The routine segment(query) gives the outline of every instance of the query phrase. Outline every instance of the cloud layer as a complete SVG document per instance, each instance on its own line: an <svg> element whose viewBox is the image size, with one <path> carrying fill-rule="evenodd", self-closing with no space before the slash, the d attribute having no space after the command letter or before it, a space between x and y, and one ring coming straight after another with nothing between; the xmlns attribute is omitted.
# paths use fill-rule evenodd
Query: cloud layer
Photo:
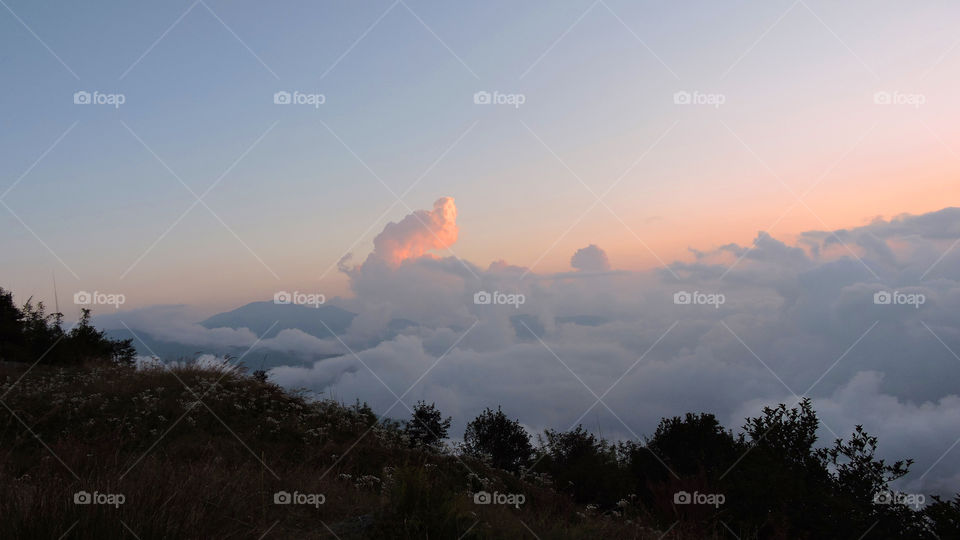
<svg viewBox="0 0 960 540"><path fill-rule="evenodd" d="M571 272L541 275L499 260L485 267L451 257L425 256L429 250L450 246L457 234L454 200L445 197L425 211L386 226L363 265L347 268L354 297L335 301L357 315L346 332L336 338L302 340L297 346L341 355L306 364L277 367L270 372L275 381L288 386L310 388L346 401L367 400L380 412L401 418L418 398L432 401L455 419L454 432L460 434L466 422L486 406L501 406L535 432L546 427L566 429L579 423L608 437L633 438L652 433L659 418L694 411L714 412L734 430L763 406L810 395L823 421L821 442L848 435L858 423L879 437L883 458L915 458L914 471L901 484L905 489L947 492L960 490L960 450L952 447L960 436L960 326L960 249L951 249L960 232L960 209L950 208L919 216L902 216L847 230L806 232L790 243L761 232L750 247L733 244L694 253L693 260L650 271L613 271L603 250L593 244L574 253ZM479 291L523 295L524 303L474 302ZM229 341L234 334L217 335Z"/></svg>

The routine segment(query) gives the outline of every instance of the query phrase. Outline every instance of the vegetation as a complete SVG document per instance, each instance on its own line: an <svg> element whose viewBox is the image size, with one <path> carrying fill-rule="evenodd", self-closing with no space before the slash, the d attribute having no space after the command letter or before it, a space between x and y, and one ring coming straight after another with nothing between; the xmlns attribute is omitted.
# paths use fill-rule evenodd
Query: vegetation
<svg viewBox="0 0 960 540"><path fill-rule="evenodd" d="M411 420L405 426L404 433L407 437L411 446L433 449L438 449L442 446L443 440L447 438L452 419L451 417L443 418L441 413L436 407L434 402L428 405L423 401L419 401L414 407Z"/></svg>
<svg viewBox="0 0 960 540"><path fill-rule="evenodd" d="M487 458L494 467L517 473L528 466L534 453L527 433L518 421L509 419L498 406L496 413L488 408L466 426L462 450L467 455L479 458Z"/></svg>
<svg viewBox="0 0 960 540"><path fill-rule="evenodd" d="M279 388L262 371L249 375L229 364L201 367L188 363L132 366L122 343L106 340L86 322L58 335L59 317L43 315L42 306L14 308L10 297L0 295L0 349L7 361L0 363L0 538L410 538L586 538L683 539L960 538L960 495L948 501L932 495L924 506L915 494L896 493L890 483L909 473L910 460L888 463L876 457L878 440L858 426L848 439L817 446L818 419L810 401L764 409L735 435L708 413L663 419L649 440L611 442L578 427L567 431L546 430L533 441L522 425L501 410L487 408L467 425L462 445L446 442L451 422L433 403L417 402L409 421L381 420L365 402L346 405ZM50 352L35 364L25 355L45 339ZM76 356L60 345L66 341L77 347Z"/></svg>
<svg viewBox="0 0 960 540"><path fill-rule="evenodd" d="M0 287L0 360L58 365L79 365L100 362L109 362L132 364L137 354L131 340L114 340L108 338L90 324L90 309L81 309L80 321L69 331L63 330L63 313L47 314L42 302L33 305L31 298L19 309L14 303L12 293Z"/></svg>

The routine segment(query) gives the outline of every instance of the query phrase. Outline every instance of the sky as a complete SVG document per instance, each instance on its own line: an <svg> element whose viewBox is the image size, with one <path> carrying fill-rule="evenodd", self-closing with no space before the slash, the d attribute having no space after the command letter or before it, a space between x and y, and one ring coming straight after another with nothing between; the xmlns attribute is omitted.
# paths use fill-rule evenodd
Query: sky
<svg viewBox="0 0 960 540"><path fill-rule="evenodd" d="M455 417L454 432L484 407L500 404L532 431L584 424L614 438L642 438L666 415L709 410L733 429L764 406L811 396L823 420L822 442L845 435L858 423L880 438L884 458L915 457L917 472L900 484L907 489L960 491L960 397L955 393L960 381L960 247L958 94L960 6L950 2L626 2L622 1L433 3L411 0L375 2L103 2L63 5L4 0L0 4L0 250L0 287L53 304L53 279L69 321L84 293L93 293L98 324L213 352L219 347L245 347L259 355L279 350L300 360L270 369L272 380L347 400L366 399L379 413L400 416L418 399L428 399ZM284 290L324 296L326 303L357 314L345 331L327 337L289 328L265 339L247 328L205 328L205 316L270 298Z"/></svg>
<svg viewBox="0 0 960 540"><path fill-rule="evenodd" d="M883 2L641 3L611 1L440 4L412 1L348 3L166 2L149 6L112 2L59 6L9 0L0 11L0 70L6 82L0 109L0 245L4 246L4 287L51 301L53 273L61 290L121 292L130 308L172 301L202 306L212 312L292 288L348 295L350 286L335 264L348 251L362 257L381 227L445 195L456 198L462 235L455 254L482 263L500 259L540 270L564 270L572 249L600 243L623 268L648 269L732 242L748 243L759 230L786 235L864 225L875 217L938 210L955 200L959 139L950 121L957 109L956 4ZM76 105L72 95L79 90L123 95L122 105ZM272 97L278 90L324 96L322 105L276 105ZM476 104L475 92L502 94L508 103ZM890 106L874 103L877 91L895 95ZM679 91L705 103L674 103Z"/></svg>

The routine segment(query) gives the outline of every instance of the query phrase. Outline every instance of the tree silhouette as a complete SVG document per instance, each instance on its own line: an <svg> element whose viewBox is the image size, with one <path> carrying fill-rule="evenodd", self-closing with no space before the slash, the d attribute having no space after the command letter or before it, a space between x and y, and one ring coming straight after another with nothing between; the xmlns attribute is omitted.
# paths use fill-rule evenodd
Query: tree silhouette
<svg viewBox="0 0 960 540"><path fill-rule="evenodd" d="M418 401L413 410L412 419L405 424L404 433L408 437L411 447L425 447L435 449L439 448L443 440L447 438L452 419L452 417L443 418L441 412L436 408L435 403L427 404L423 401Z"/></svg>
<svg viewBox="0 0 960 540"><path fill-rule="evenodd" d="M82 309L79 321L69 332L63 330L63 313L47 313L43 303L39 302L34 305L30 297L20 309L16 307L11 293L0 288L0 360L63 365L79 365L92 362L109 362L131 365L137 356L131 339L121 340L107 338L104 332L96 329L90 322L90 309Z"/></svg>
<svg viewBox="0 0 960 540"><path fill-rule="evenodd" d="M477 417L468 424L465 431L463 448L466 454L478 457L488 456L495 467L515 472L529 466L533 452L533 448L528 434L518 421L509 419L498 406L497 412L487 408Z"/></svg>

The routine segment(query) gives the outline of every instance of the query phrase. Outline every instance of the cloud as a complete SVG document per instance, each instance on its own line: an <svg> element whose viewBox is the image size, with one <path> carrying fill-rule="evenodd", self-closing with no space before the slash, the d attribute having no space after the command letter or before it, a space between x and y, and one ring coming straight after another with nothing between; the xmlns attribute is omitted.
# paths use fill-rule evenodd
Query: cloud
<svg viewBox="0 0 960 540"><path fill-rule="evenodd" d="M821 443L849 434L856 423L880 437L880 456L889 460L915 457L914 471L899 484L910 489L945 493L960 490L960 450L948 451L960 433L960 361L954 353L960 351L960 248L950 249L960 232L960 209L950 208L919 216L900 216L848 230L810 231L790 240L760 232L750 246L731 244L697 251L691 261L670 263L670 269L611 272L601 249L592 245L575 253L570 263L579 271L541 275L500 260L485 266L451 257L424 256L439 245L417 231L408 217L386 228L363 265L348 269L353 295L341 305L358 315L341 338L356 356L335 340L284 334L284 341L338 355L309 363L273 368L270 376L283 385L309 388L348 401L358 398L395 418L409 414L395 399L403 394L406 407L423 398L454 417L455 436L485 407L500 405L532 430L569 428L578 423L613 439L651 435L661 417L702 411L715 413L735 430L767 404L795 402L799 396L810 395L824 422ZM430 213L436 230L455 230L452 200L441 199ZM524 296L523 303L476 302L474 295L481 291ZM874 303L879 291L903 300L923 295L924 303ZM675 303L675 293L687 292L688 302Z"/></svg>
<svg viewBox="0 0 960 540"><path fill-rule="evenodd" d="M610 270L610 265L606 252L594 244L588 246L577 250L571 258L570 264L574 268L581 271L592 272L600 272Z"/></svg>
<svg viewBox="0 0 960 540"><path fill-rule="evenodd" d="M321 339L297 329L284 329L271 338L261 338L248 328L207 328L198 322L204 318L196 309L181 305L159 305L127 311L98 315L94 322L97 327L120 332L125 336L127 331L132 331L135 345L142 345L141 339L189 346L196 349L178 351L176 357L191 357L197 353L210 351L220 354L247 354L256 351L276 351L309 360L343 353L345 349L335 338ZM161 355L170 348L162 348L154 351ZM151 348L157 348L158 344L154 342ZM203 354L199 358L211 355Z"/></svg>
<svg viewBox="0 0 960 540"><path fill-rule="evenodd" d="M159 305L127 311L97 315L95 322L98 327L115 330L131 328L135 331L143 330L156 339L194 346L218 348L229 347L249 347L257 340L257 336L247 328L222 328L208 329L192 321L202 318L199 312L189 306L181 305Z"/></svg>
<svg viewBox="0 0 960 540"><path fill-rule="evenodd" d="M456 241L458 236L457 211L453 197L443 197L435 201L432 211L416 210L398 222L390 222L374 240L374 248L364 264L384 263L390 266L395 266L408 259L422 257L432 250L446 249Z"/></svg>

